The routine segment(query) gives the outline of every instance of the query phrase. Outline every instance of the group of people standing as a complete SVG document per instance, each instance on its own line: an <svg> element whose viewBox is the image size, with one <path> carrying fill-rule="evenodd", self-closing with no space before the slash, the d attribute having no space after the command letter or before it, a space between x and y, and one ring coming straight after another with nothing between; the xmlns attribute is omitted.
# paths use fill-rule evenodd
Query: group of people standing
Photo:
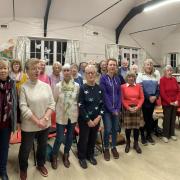
<svg viewBox="0 0 180 180"><path fill-rule="evenodd" d="M51 123L51 115L54 110L56 113L56 137L53 146L51 157L51 165L53 169L57 169L58 163L58 154L61 143L64 143L64 151L62 159L65 167L70 168L69 153L73 140L75 125L79 125L78 157L80 166L85 169L88 167L87 160L93 165L97 164L94 154L94 150L101 119L104 125L104 160L110 161L110 148L114 159L119 159L119 154L116 147L117 139L117 133L121 130L120 120L125 127L126 143L125 151L127 154L130 150L130 142L131 130L133 130L134 138L134 148L137 153L143 153L138 142L140 131L142 144L147 145L147 143L155 144L152 134L155 122L152 117L157 98L161 97L164 115L163 128L163 141L168 143L169 137L176 141L175 130L176 108L179 104L179 87L176 79L172 77L172 67L168 64L164 70L164 75L160 80L160 74L154 69L152 60L148 59L144 62L143 73L138 73L136 65L133 65L129 71L127 59L123 61L119 69L116 59L103 60L100 64L100 70L93 62L87 63L81 63L80 70L76 64L64 64L63 66L58 62L54 63L52 68L53 72L49 77L45 72L45 67L46 63L44 60L32 59L27 60L25 64L25 74L22 70L21 62L14 59L11 63L11 69L8 60L0 59L0 135L1 139L0 144L0 178L3 180L8 180L6 167L8 155L9 140L11 133L15 131L17 127L17 123L20 124L21 134L22 138L18 156L19 160L20 176L20 180L26 180L29 154L35 138L37 139L37 169L43 177L48 177L48 171L45 166L47 140Z"/></svg>

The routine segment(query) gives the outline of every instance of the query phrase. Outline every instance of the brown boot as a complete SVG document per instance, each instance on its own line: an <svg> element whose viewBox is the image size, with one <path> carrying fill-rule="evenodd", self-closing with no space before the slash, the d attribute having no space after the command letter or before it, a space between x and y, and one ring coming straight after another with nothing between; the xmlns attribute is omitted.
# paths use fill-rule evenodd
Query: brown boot
<svg viewBox="0 0 180 180"><path fill-rule="evenodd" d="M126 143L125 152L128 153L130 149L130 140L127 140Z"/></svg>
<svg viewBox="0 0 180 180"><path fill-rule="evenodd" d="M57 156L56 155L52 155L51 162L51 166L53 169L57 169Z"/></svg>
<svg viewBox="0 0 180 180"><path fill-rule="evenodd" d="M114 159L119 159L119 153L118 153L116 148L115 147L111 149L111 151L113 155Z"/></svg>
<svg viewBox="0 0 180 180"><path fill-rule="evenodd" d="M107 161L111 160L110 159L110 154L109 149L105 149L104 152L104 159Z"/></svg>
<svg viewBox="0 0 180 180"><path fill-rule="evenodd" d="M27 178L27 171L24 171L20 170L20 180L26 180Z"/></svg>
<svg viewBox="0 0 180 180"><path fill-rule="evenodd" d="M134 148L138 154L141 154L142 152L141 148L139 146L138 141L134 141Z"/></svg>
<svg viewBox="0 0 180 180"><path fill-rule="evenodd" d="M64 153L63 158L63 162L65 167L68 168L70 167L69 154L68 153Z"/></svg>

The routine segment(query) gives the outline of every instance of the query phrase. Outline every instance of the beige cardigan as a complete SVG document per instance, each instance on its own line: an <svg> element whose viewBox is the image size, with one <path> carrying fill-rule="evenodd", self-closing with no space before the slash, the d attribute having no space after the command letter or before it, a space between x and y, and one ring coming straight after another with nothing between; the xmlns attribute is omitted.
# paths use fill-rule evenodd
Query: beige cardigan
<svg viewBox="0 0 180 180"><path fill-rule="evenodd" d="M35 83L29 80L24 84L22 85L20 93L20 97L19 104L21 112L21 129L26 132L31 132L43 130L37 126L30 118L32 115L33 114L39 118L42 118L48 108L55 110L55 103L53 98L52 91L49 85L39 80ZM49 118L48 126L50 126L51 122Z"/></svg>
<svg viewBox="0 0 180 180"><path fill-rule="evenodd" d="M71 112L68 118L68 119L65 119L63 110L64 94L61 90L62 88L62 83L64 81L57 83L54 91L54 99L56 103L56 123L60 124L65 125L69 122L68 121L69 118L71 121L71 123L73 123L77 122L78 114L78 106L77 104L79 92L79 84L75 82L74 81L75 86L74 90L70 97L72 98L72 102L73 102L69 110L69 112Z"/></svg>

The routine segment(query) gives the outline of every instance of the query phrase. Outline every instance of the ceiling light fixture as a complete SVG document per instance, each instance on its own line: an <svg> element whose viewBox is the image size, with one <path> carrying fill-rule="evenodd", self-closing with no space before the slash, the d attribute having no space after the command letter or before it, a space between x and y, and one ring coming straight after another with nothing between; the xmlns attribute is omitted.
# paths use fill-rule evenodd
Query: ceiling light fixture
<svg viewBox="0 0 180 180"><path fill-rule="evenodd" d="M180 2L180 0L165 0L163 1L158 3L154 5L149 6L144 8L144 12L146 12L151 11L163 6L178 2Z"/></svg>

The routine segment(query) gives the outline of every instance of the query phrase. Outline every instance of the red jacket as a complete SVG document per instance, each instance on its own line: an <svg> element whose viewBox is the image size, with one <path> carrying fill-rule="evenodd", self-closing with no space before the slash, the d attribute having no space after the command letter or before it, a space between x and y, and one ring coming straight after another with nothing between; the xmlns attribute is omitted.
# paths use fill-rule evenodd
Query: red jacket
<svg viewBox="0 0 180 180"><path fill-rule="evenodd" d="M172 102L178 101L178 103L180 99L179 98L179 93L180 89L177 81L176 78L173 77L169 78L168 78L164 76L160 79L160 91L161 101L163 106L168 106Z"/></svg>

